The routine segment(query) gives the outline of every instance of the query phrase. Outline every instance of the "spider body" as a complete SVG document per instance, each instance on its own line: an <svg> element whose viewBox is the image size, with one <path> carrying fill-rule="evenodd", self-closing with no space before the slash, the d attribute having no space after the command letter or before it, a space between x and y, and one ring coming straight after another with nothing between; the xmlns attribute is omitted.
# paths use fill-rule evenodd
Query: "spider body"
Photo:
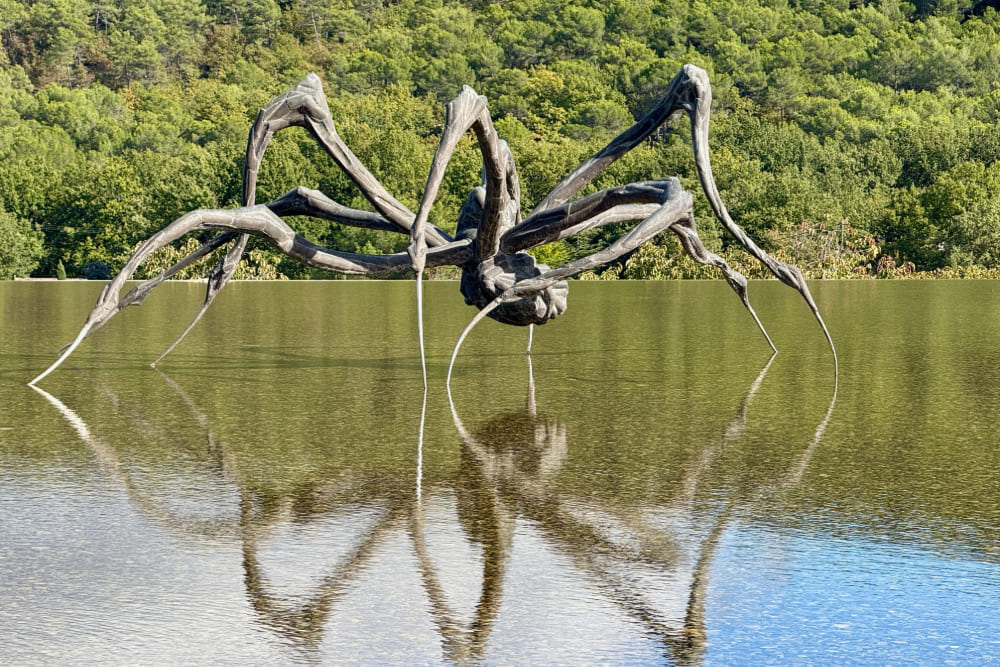
<svg viewBox="0 0 1000 667"><path fill-rule="evenodd" d="M714 180L708 153L708 127L712 95L706 72L685 64L655 108L561 181L522 221L521 193L513 154L494 129L485 99L466 86L447 107L445 125L416 214L395 199L354 155L336 132L318 76L312 74L262 109L250 130L244 166L242 207L231 210L199 210L183 215L140 245L118 275L109 282L78 335L53 364L29 384L35 384L57 367L82 341L127 306L140 304L150 291L179 270L225 246L230 248L210 272L205 300L192 322L160 360L184 338L236 271L250 234L261 237L292 259L334 273L375 276L411 269L418 278L418 311L421 307L420 278L425 267L452 265L462 268L461 291L468 303L480 309L469 328L485 315L511 325L542 324L566 311L567 278L617 260L668 229L678 236L685 251L697 262L718 268L775 349L749 302L746 279L703 244L696 231L692 196L673 178L628 184L573 198L609 165L645 140L676 113L688 114L692 128L694 157L702 188L716 216L737 242L782 281L800 293L822 327L832 350L834 346L800 270L767 254L735 224L723 203ZM319 191L298 187L266 205L255 205L257 173L272 135L291 126L303 126L363 193L373 211L354 210L335 202ZM448 162L462 136L470 130L475 134L483 159L483 184L472 191L460 213L455 237L427 222ZM320 247L297 234L282 218L289 215L309 215L343 224L408 234L410 241L406 252L387 255L348 253ZM525 251L605 224L634 222L636 226L602 250L554 269L538 263ZM217 236L159 275L120 295L125 283L148 255L190 232L216 229Z"/></svg>
<svg viewBox="0 0 1000 667"><path fill-rule="evenodd" d="M513 254L497 254L483 262L471 263L463 267L460 288L467 304L482 310L519 282L531 279L538 279L551 269L546 265L539 263L528 253L520 252ZM488 312L488 316L502 323L518 326L544 324L565 312L567 305L568 283L563 279L538 291L506 301Z"/></svg>
<svg viewBox="0 0 1000 667"><path fill-rule="evenodd" d="M495 253L481 260L471 259L462 265L460 289L466 303L482 310L518 282L538 278L551 269L547 265L538 263L533 256L525 252L506 253L499 249ZM502 303L488 313L489 317L502 323L517 326L543 324L565 312L567 306L568 282L561 280L543 290ZM484 210L485 188L477 186L469 195L460 213L456 236L458 240L470 239L475 246ZM507 225L506 230L512 229L514 225Z"/></svg>

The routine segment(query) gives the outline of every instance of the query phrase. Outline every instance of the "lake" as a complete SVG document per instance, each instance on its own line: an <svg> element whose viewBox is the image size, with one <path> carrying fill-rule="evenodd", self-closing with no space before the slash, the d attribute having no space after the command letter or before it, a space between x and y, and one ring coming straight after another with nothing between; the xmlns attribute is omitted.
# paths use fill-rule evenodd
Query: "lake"
<svg viewBox="0 0 1000 667"><path fill-rule="evenodd" d="M811 287L839 350L839 379L822 333L797 294L775 282L751 284L751 299L780 352L776 357L724 282L572 283L568 313L535 331L531 357L524 355L528 331L484 320L468 337L456 361L449 400L444 381L453 344L473 314L453 283L426 283L425 320L429 385L424 421L413 282L233 283L194 331L155 371L149 365L186 326L202 300L203 284L163 285L142 307L126 309L34 390L27 385L75 335L103 286L96 283L0 283L0 663L631 664L985 664L1000 660L1000 282L816 282Z"/></svg>

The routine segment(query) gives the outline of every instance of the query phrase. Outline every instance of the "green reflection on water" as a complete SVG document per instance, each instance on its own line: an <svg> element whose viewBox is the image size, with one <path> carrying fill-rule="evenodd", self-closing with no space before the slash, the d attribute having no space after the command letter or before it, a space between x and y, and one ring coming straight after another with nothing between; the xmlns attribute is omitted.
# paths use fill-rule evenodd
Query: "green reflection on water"
<svg viewBox="0 0 1000 667"><path fill-rule="evenodd" d="M421 383L411 283L235 284L157 374L147 364L172 341L198 303L201 285L175 284L89 339L68 364L41 384L54 403L23 386L75 333L100 286L0 284L4 318L0 397L8 407L0 424L0 461L6 469L42 479L57 469L63 480L91 475L95 463L128 494L133 506L162 530L240 544L246 591L259 621L304 649L318 651L339 599L394 535L406 534L416 556L426 602L448 661L476 661L488 654L496 619L510 585L510 554L523 521L597 586L670 661L698 662L704 649L704 595L715 544L731 520L926 546L942 552L995 560L999 483L993 426L998 420L996 283L818 283L815 292L841 354L841 375L836 405L830 353L809 312L775 283L752 285L758 311L782 352L773 360L754 323L719 283L573 284L568 315L537 330L531 360L523 355L527 332L486 321L469 336L453 377L454 416L443 387L451 347L473 311L462 305L455 284L429 284L426 298L430 395L421 460L417 459ZM351 513L367 517L356 541L297 599L275 592L257 552L287 525L307 525ZM471 560L480 574L464 611L457 611L443 571L462 565L427 544L443 520L479 555ZM436 503L451 507L428 523L427 513Z"/></svg>

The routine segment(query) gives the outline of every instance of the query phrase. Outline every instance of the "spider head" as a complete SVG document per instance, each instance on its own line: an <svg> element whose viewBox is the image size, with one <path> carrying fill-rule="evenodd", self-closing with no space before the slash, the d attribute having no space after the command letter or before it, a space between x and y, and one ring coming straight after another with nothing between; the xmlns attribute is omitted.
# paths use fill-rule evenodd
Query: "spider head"
<svg viewBox="0 0 1000 667"><path fill-rule="evenodd" d="M550 267L539 263L528 253L519 252L512 254L498 254L480 263L469 263L463 267L460 289L467 303L482 309L517 282L540 277ZM487 315L502 323L521 326L532 324L543 324L563 313L567 305L568 284L562 280L541 290L501 304Z"/></svg>

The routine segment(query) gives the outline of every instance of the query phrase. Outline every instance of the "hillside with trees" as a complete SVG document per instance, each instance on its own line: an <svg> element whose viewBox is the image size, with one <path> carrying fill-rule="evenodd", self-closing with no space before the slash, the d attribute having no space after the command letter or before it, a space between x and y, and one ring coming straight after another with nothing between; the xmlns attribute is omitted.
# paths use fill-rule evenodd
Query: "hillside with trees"
<svg viewBox="0 0 1000 667"><path fill-rule="evenodd" d="M996 275L1000 267L1000 20L996 0L762 0L511 0L460 2L426 0L0 0L0 276L101 276L118 269L139 242L188 210L239 205L240 167L248 130L259 108L312 70L322 77L338 132L390 192L415 211L441 131L445 104L467 83L486 96L499 133L512 145L528 207L539 201L563 176L653 106L684 62L706 68L715 90L711 154L722 195L737 221L770 250L795 261L815 277L890 276L936 271L935 275ZM367 203L303 130L279 133L264 159L257 199L262 203L299 184L320 189L341 204L368 209ZM724 250L727 243L698 190L687 123L677 121L608 170L593 187L675 175L694 193L702 236L711 248ZM291 224L312 241L346 251L393 252L406 245L402 236L298 218ZM453 231L459 207L479 178L480 160L474 143L466 138L451 165L431 222ZM685 260L672 236L637 252L602 277L690 277L704 275ZM547 262L560 263L603 245L621 230L605 229L539 249ZM243 276L319 277L259 245Z"/></svg>

